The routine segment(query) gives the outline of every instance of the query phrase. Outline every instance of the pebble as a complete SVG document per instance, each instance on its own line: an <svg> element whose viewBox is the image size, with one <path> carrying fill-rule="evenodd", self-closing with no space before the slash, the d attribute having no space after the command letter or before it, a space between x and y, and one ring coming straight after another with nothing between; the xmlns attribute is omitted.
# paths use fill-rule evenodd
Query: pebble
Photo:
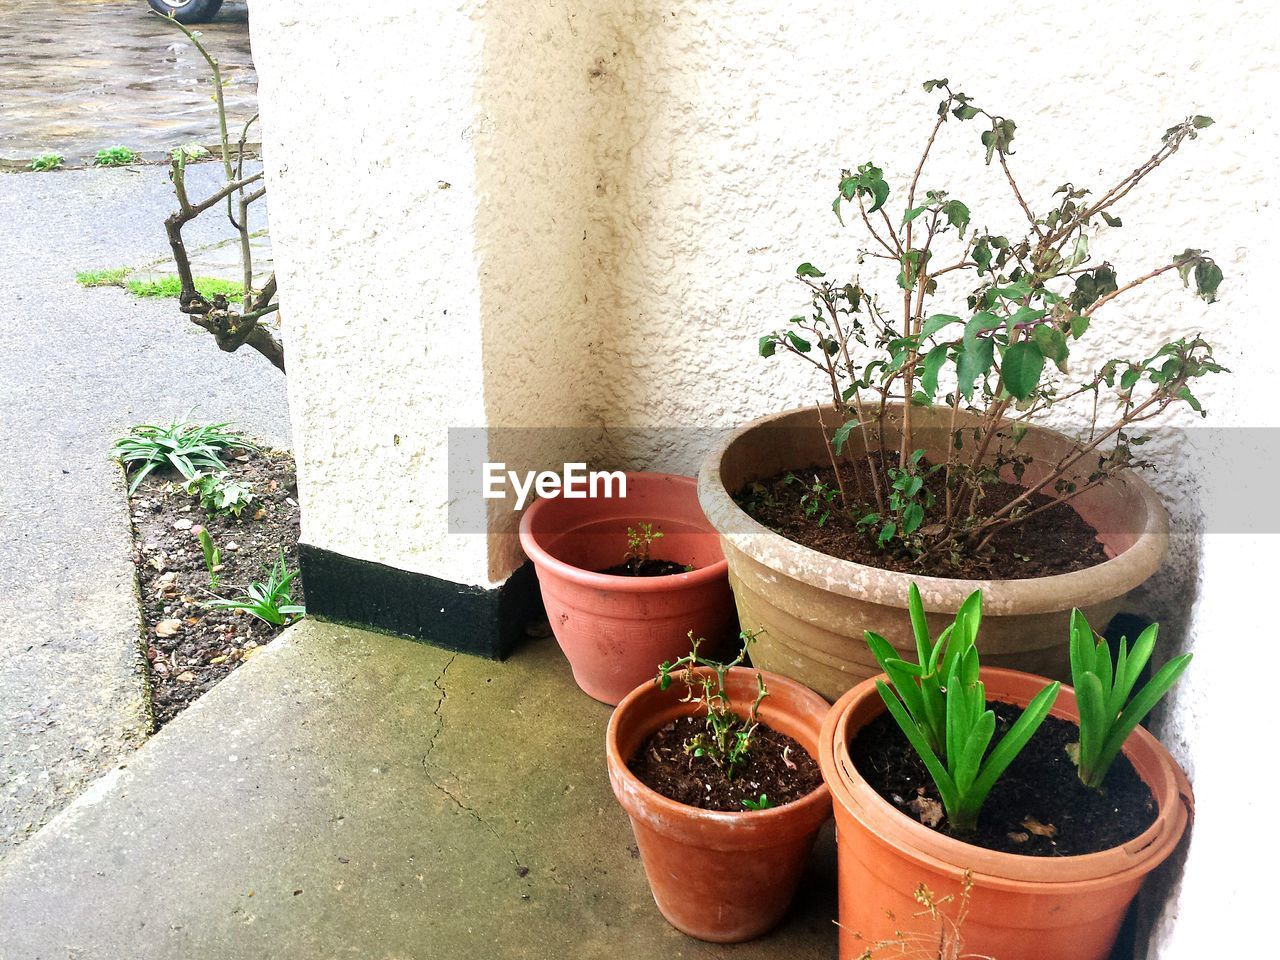
<svg viewBox="0 0 1280 960"><path fill-rule="evenodd" d="M176 520L173 524L173 529L178 530L190 530L193 525L193 521L189 518L183 518Z"/></svg>

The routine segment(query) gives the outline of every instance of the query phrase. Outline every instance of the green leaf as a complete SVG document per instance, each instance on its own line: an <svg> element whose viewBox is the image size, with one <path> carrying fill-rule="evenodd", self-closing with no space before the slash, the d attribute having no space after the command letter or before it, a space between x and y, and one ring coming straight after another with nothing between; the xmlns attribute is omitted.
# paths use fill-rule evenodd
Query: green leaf
<svg viewBox="0 0 1280 960"><path fill-rule="evenodd" d="M873 205L869 208L868 213L874 213L882 207L888 198L890 191L887 182L882 179L876 179L871 182L869 187L873 196Z"/></svg>
<svg viewBox="0 0 1280 960"><path fill-rule="evenodd" d="M1211 117L1201 115L1197 115L1192 118L1192 126L1196 129L1203 129L1213 125L1214 121Z"/></svg>
<svg viewBox="0 0 1280 960"><path fill-rule="evenodd" d="M918 656L919 663L922 669L926 666L931 652L932 644L928 628L927 619L923 606L921 594L914 582L909 585L908 594L908 609Z"/></svg>
<svg viewBox="0 0 1280 960"><path fill-rule="evenodd" d="M963 234L970 220L970 212L968 207L958 200L950 200L943 206L943 213L950 224Z"/></svg>
<svg viewBox="0 0 1280 960"><path fill-rule="evenodd" d="M938 344L925 355L923 362L923 372L920 383L920 388L930 400L935 396L938 386L938 376L947 359L949 348L947 344Z"/></svg>
<svg viewBox="0 0 1280 960"><path fill-rule="evenodd" d="M826 275L808 262L804 262L796 270L797 277L805 277L818 278L823 277Z"/></svg>
<svg viewBox="0 0 1280 960"><path fill-rule="evenodd" d="M864 637L873 656L883 671L888 672L887 663L892 660L899 659L898 653L884 637L872 631L864 631Z"/></svg>
<svg viewBox="0 0 1280 960"><path fill-rule="evenodd" d="M1079 768L1082 778L1087 778L1101 752L1104 740L1108 733L1109 721L1106 712L1107 697L1097 673L1087 672L1082 675L1073 677L1079 713Z"/></svg>
<svg viewBox="0 0 1280 960"><path fill-rule="evenodd" d="M972 398L975 381L987 375L994 364L994 342L989 338L982 338L962 347L957 356L957 380L962 396L967 400Z"/></svg>
<svg viewBox="0 0 1280 960"><path fill-rule="evenodd" d="M985 271L989 266L992 260L993 253L986 237L975 244L972 255L975 263L980 271Z"/></svg>
<svg viewBox="0 0 1280 960"><path fill-rule="evenodd" d="M1012 345L1005 351L1001 367L1004 387L1011 395L1020 400L1029 397L1037 388L1044 367L1045 359L1039 348L1034 342L1021 341Z"/></svg>
<svg viewBox="0 0 1280 960"><path fill-rule="evenodd" d="M982 132L981 141L986 150L986 162L989 166L997 150L1003 156L1008 156L1013 154L1010 146L1016 130L1016 124L1011 120L1002 118L995 121L991 130Z"/></svg>
<svg viewBox="0 0 1280 960"><path fill-rule="evenodd" d="M1126 707L1114 724L1097 760L1088 786L1100 787L1111 764L1133 730L1180 677L1192 659L1192 654L1184 654L1169 661L1143 688Z"/></svg>
<svg viewBox="0 0 1280 960"><path fill-rule="evenodd" d="M1120 217L1116 217L1109 214L1105 211L1101 211L1101 215L1103 219L1109 226L1118 228L1122 226L1122 221Z"/></svg>
<svg viewBox="0 0 1280 960"><path fill-rule="evenodd" d="M904 214L902 222L902 226L911 222L921 214L928 210L928 206L921 206L907 210Z"/></svg>
<svg viewBox="0 0 1280 960"><path fill-rule="evenodd" d="M1223 279L1222 271L1215 263L1209 260L1204 260L1197 264L1194 275L1197 293L1207 304L1216 302L1216 292Z"/></svg>
<svg viewBox="0 0 1280 960"><path fill-rule="evenodd" d="M994 293L1001 298L1011 300L1020 300L1028 296L1031 292L1031 283L1028 278L1024 277L1005 287L994 289Z"/></svg>
<svg viewBox="0 0 1280 960"><path fill-rule="evenodd" d="M958 800L955 784L933 750L926 741L919 728L912 720L902 704L883 681L876 681L876 687L891 714L908 740L921 758L939 790L945 808L950 809Z"/></svg>
<svg viewBox="0 0 1280 960"><path fill-rule="evenodd" d="M758 349L760 357L770 357L775 354L777 344L775 335L770 334L765 336L760 337Z"/></svg>
<svg viewBox="0 0 1280 960"><path fill-rule="evenodd" d="M1068 357L1068 347L1065 335L1057 328L1048 324L1043 324L1034 328L1032 336L1035 343L1045 357L1060 365L1064 363Z"/></svg>
<svg viewBox="0 0 1280 960"><path fill-rule="evenodd" d="M972 792L980 799L985 798L994 784L1040 726L1054 704L1061 685L1055 681L1043 689L1028 705L1022 714L990 754L972 788Z"/></svg>
<svg viewBox="0 0 1280 960"><path fill-rule="evenodd" d="M836 454L841 454L844 446L847 442L851 431L859 425L860 421L854 420L850 420L843 424L834 431L832 439L832 444Z"/></svg>
<svg viewBox="0 0 1280 960"><path fill-rule="evenodd" d="M943 314L935 314L925 320L919 335L922 339L933 335L950 324L963 322L960 317Z"/></svg>
<svg viewBox="0 0 1280 960"><path fill-rule="evenodd" d="M792 348L801 353L806 353L811 350L811 346L810 342L792 331L787 331L785 335Z"/></svg>

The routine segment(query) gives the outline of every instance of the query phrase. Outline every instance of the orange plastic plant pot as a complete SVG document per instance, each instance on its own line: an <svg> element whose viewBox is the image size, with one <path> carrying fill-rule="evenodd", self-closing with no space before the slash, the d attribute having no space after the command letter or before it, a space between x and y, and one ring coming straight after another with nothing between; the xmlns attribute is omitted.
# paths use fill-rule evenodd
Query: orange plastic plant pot
<svg viewBox="0 0 1280 960"><path fill-rule="evenodd" d="M825 784L793 803L759 811L714 811L695 808L664 797L637 780L626 764L649 736L679 717L701 714L698 705L681 702L686 686L677 679L665 692L652 681L637 687L614 710L606 735L606 756L612 789L630 819L648 881L660 912L673 926L692 937L713 942L740 942L761 936L779 923L793 898L818 831L831 814L831 796ZM828 704L819 695L781 676L763 673L768 693L760 707L760 720L771 728L796 740L816 758L818 739ZM756 670L735 667L729 674L727 688L734 709L744 716L756 698Z"/></svg>
<svg viewBox="0 0 1280 960"><path fill-rule="evenodd" d="M1128 739L1123 751L1152 793L1159 808L1155 822L1138 837L1118 847L1093 854L1052 858L1024 856L987 850L938 833L902 814L878 795L854 768L847 746L858 731L886 709L871 678L848 692L833 706L821 733L820 764L834 799L838 844L841 957L859 957L869 948L873 957L898 956L903 944L938 944L940 936L959 945L958 955L992 956L1001 960L1107 960L1125 914L1147 875L1173 853L1193 812L1191 788L1179 766L1153 736L1139 727ZM989 667L981 671L988 699L1025 706L1047 681L1040 676ZM1064 685L1050 713L1077 722L1074 691ZM932 891L939 915L931 915L915 897L921 883ZM967 873L970 893L963 896Z"/></svg>
<svg viewBox="0 0 1280 960"><path fill-rule="evenodd" d="M525 512L520 525L521 545L535 566L550 625L582 691L612 706L639 684L654 677L660 664L690 652L689 634L708 639L707 653L716 650L736 631L736 618L719 539L700 510L694 478L657 473L626 473L626 497L574 499L559 496L538 500ZM690 572L655 577L614 576L595 572L621 563L628 548L627 530L648 522L664 535L652 545L651 557L693 566Z"/></svg>

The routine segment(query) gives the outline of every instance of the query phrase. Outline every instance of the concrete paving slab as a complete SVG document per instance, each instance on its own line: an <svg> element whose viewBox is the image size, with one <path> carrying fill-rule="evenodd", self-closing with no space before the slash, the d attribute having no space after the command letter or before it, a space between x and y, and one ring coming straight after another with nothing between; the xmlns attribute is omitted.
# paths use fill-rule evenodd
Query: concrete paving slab
<svg viewBox="0 0 1280 960"><path fill-rule="evenodd" d="M652 902L624 815L610 793L602 754L609 709L578 692L554 641L539 641L499 664L396 638L306 620L290 630L179 717L0 865L0 959L20 960L321 958L700 958L832 958L836 948L834 843L829 826L823 834L793 911L779 931L755 943L730 947L699 943L669 928Z"/></svg>

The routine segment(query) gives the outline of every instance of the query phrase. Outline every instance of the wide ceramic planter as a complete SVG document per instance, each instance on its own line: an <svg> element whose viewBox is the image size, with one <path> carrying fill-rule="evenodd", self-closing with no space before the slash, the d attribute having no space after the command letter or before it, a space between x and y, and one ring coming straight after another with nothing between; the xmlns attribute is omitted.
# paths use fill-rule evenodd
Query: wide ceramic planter
<svg viewBox="0 0 1280 960"><path fill-rule="evenodd" d="M627 473L626 497L570 499L559 496L536 501L521 518L520 544L535 566L548 620L582 690L596 699L612 705L645 680L652 680L660 664L690 652L689 632L710 642L704 651L716 650L737 632L733 603L727 580L727 568L716 534L699 508L694 478L657 473ZM664 535L653 544L651 556L693 566L690 572L657 577L614 576L596 572L622 562L627 548L627 529L649 522Z"/></svg>
<svg viewBox="0 0 1280 960"><path fill-rule="evenodd" d="M1085 570L1041 578L996 581L915 576L835 558L796 543L759 524L734 502L731 495L751 481L828 462L816 410L812 407L761 418L734 432L708 456L699 475L699 498L706 516L719 533L743 631L761 631L751 652L755 665L796 679L832 700L879 670L864 641L864 631L874 630L903 652L915 652L906 600L911 582L918 586L934 636L950 623L963 600L977 588L984 592L983 630L979 643L983 662L1066 680L1069 676L1067 636L1071 609L1078 607L1102 629L1119 610L1126 594L1153 575L1167 551L1167 514L1153 490L1131 472L1116 477L1077 498L1071 506L1097 530L1109 560ZM1026 469L1022 482L1033 484L1072 447L1068 438L1047 429L1031 428L1017 449L1036 458ZM917 407L913 412L916 442L935 462L946 458L950 411ZM900 434L895 406L886 419L886 442L896 450ZM855 452L863 450L858 430L849 436ZM822 413L828 427L839 420L829 407ZM961 415L959 425L976 422L970 415Z"/></svg>
<svg viewBox="0 0 1280 960"><path fill-rule="evenodd" d="M907 817L879 796L856 771L847 748L860 729L886 710L872 678L845 694L832 708L821 733L820 764L834 798L838 840L840 957L855 957L881 943L871 956L896 956L903 938L937 945L940 935L961 942L954 955L994 957L1000 960L1107 960L1127 909L1148 874L1171 854L1187 828L1193 809L1191 788L1180 768L1154 737L1140 727L1128 738L1123 751L1154 796L1159 811L1155 822L1137 838L1110 850L1081 856L1033 857L991 851L940 834ZM988 700L1026 705L1047 680L1022 672L984 668L982 674ZM1078 721L1074 691L1064 685L1050 713ZM922 882L934 892L942 917L925 915L914 894ZM967 909L956 928L967 873L970 885Z"/></svg>
<svg viewBox="0 0 1280 960"><path fill-rule="evenodd" d="M615 709L606 734L606 756L612 791L629 817L648 881L660 912L673 926L692 937L713 942L740 942L760 936L778 924L792 900L818 831L831 814L831 795L825 784L795 802L764 810L735 812L704 810L669 800L638 781L626 764L648 737L677 718L701 714L697 705L681 702L685 685L677 680L665 692L652 682L637 687ZM758 713L765 725L796 740L817 759L818 737L829 705L819 695L784 677L763 673L768 692ZM744 716L749 711L757 693L755 669L733 668L726 685L734 709Z"/></svg>

